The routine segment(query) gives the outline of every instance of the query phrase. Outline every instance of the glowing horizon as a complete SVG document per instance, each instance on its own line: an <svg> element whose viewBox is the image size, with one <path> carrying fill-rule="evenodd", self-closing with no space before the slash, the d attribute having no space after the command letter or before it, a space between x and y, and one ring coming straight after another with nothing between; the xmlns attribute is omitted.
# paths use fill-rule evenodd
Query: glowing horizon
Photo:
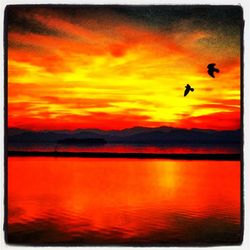
<svg viewBox="0 0 250 250"><path fill-rule="evenodd" d="M224 130L240 128L240 23L242 16L240 8L236 7L221 8L217 7L207 10L208 7L197 9L193 8L153 6L142 7L122 6L93 6L63 7L36 6L26 7L10 6L7 13L8 37L8 126L25 129L40 130L52 130L90 128L107 129L121 129L138 126L150 127L167 126L186 128L198 128ZM221 70L214 79L208 76L206 66L213 62ZM196 90L183 98L184 88L187 82ZM231 15L235 15L239 23L230 22ZM217 25L211 22L213 17L218 21Z"/></svg>

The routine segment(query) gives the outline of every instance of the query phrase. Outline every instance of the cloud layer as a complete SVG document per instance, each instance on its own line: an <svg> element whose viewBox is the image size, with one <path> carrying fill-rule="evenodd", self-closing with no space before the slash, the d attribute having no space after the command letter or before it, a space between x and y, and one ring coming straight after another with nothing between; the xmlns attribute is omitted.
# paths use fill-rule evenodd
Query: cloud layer
<svg viewBox="0 0 250 250"><path fill-rule="evenodd" d="M240 45L241 11L240 7L191 7L149 6L145 7L117 6L79 6L75 7L35 6L13 6L8 8L6 14L8 33L8 126L32 129L66 129L87 128L118 129L135 126L156 126L167 125L190 128L195 127L221 129L234 129L240 127ZM214 61L220 70L215 79L208 76L206 66ZM196 90L183 98L184 86L188 83Z"/></svg>

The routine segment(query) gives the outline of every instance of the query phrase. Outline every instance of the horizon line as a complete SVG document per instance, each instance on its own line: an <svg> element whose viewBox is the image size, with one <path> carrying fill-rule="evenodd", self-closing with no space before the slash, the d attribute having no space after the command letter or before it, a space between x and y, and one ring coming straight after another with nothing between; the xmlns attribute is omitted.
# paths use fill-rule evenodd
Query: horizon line
<svg viewBox="0 0 250 250"><path fill-rule="evenodd" d="M92 130L111 131L121 131L126 130L139 128L150 129L169 128L175 129L192 130L200 130L219 131L233 131L240 130L243 128L241 127L234 129L225 128L221 129L203 128L194 127L190 128L177 127L171 126L166 126L162 125L164 126L156 126L152 127L144 126L138 126L128 127L119 129L113 128L115 129L111 129L93 128L89 127L85 128L67 129L68 128L62 129L32 129L16 127L6 127L7 131L9 129L14 129L25 130L33 132L53 131L69 131L86 130Z"/></svg>
<svg viewBox="0 0 250 250"><path fill-rule="evenodd" d="M121 158L144 159L159 159L194 160L224 160L237 161L241 160L241 153L227 154L204 154L192 153L188 154L172 153L124 153L116 152L118 153L106 152L64 152L52 151L54 152L48 151L13 151L9 150L6 152L8 157L12 156L13 157L29 157L27 156L36 157L42 156L53 157L70 157L93 158Z"/></svg>

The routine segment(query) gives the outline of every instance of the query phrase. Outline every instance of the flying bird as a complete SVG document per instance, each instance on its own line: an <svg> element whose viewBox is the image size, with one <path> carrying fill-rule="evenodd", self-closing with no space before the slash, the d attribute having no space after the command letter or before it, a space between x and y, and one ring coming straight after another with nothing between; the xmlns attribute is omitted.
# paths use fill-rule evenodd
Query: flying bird
<svg viewBox="0 0 250 250"><path fill-rule="evenodd" d="M195 88L190 88L192 87L188 84L184 87L186 88L184 92L184 98L190 91L190 89L193 93L194 89Z"/></svg>
<svg viewBox="0 0 250 250"><path fill-rule="evenodd" d="M219 69L215 68L215 65L217 64L212 63L210 64L208 64L207 69L208 67L208 71L207 71L210 76L214 78L215 78L214 73L215 72L219 73L220 72Z"/></svg>

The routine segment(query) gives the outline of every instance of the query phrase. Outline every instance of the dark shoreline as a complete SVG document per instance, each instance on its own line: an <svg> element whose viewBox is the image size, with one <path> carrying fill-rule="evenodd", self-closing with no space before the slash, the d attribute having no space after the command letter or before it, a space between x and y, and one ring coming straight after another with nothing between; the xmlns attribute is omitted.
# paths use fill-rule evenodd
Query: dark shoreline
<svg viewBox="0 0 250 250"><path fill-rule="evenodd" d="M96 158L128 158L151 159L175 159L196 160L223 160L238 161L241 159L240 154L173 154L151 153L122 153L100 152L55 152L57 151L51 152L29 151L8 151L6 156L17 156L22 157L35 156L40 157L38 156L55 157L73 157Z"/></svg>

